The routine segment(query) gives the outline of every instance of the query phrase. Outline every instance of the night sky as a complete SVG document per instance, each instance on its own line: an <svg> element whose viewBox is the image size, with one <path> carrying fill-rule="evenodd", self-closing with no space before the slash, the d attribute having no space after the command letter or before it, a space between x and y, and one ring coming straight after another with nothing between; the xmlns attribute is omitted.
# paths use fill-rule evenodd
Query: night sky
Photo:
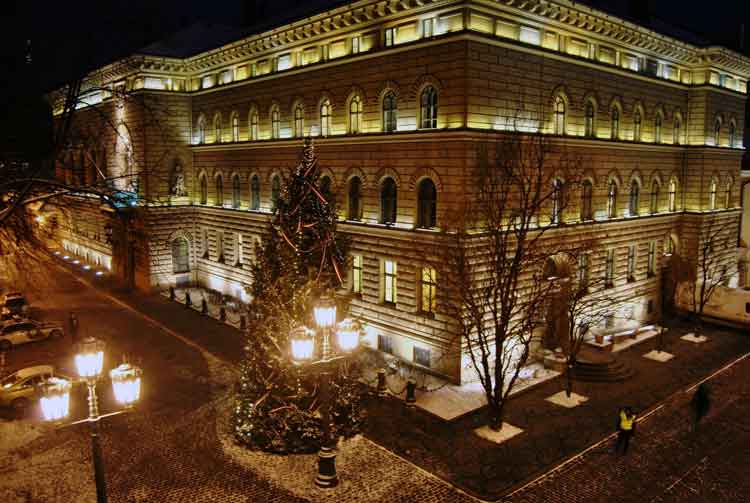
<svg viewBox="0 0 750 503"><path fill-rule="evenodd" d="M3 70L12 74L26 40L31 39L35 66L41 69L40 84L44 87L51 87L68 80L77 74L123 57L198 21L211 25L228 25L239 29L241 33L250 33L265 25L271 25L345 3L340 0L270 0L255 2L250 0L24 0L3 0L3 19L7 24L2 31L2 36L9 39L3 45L6 57ZM702 38L727 46L739 47L740 23L745 22L747 35L746 52L750 53L750 1L724 0L710 2L678 0L639 1L619 0L588 0L586 3L621 16L638 16L638 9L633 9L634 4L649 4L652 16L697 33Z"/></svg>

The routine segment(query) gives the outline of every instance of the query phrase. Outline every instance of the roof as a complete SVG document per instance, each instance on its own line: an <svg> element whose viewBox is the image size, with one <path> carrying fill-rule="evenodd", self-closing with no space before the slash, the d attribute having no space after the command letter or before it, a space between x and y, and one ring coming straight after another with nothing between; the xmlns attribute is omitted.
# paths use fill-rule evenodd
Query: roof
<svg viewBox="0 0 750 503"><path fill-rule="evenodd" d="M186 58L205 51L231 42L242 37L243 33L239 29L224 25L198 22L171 35L159 41L153 43L137 51L138 54L177 58Z"/></svg>

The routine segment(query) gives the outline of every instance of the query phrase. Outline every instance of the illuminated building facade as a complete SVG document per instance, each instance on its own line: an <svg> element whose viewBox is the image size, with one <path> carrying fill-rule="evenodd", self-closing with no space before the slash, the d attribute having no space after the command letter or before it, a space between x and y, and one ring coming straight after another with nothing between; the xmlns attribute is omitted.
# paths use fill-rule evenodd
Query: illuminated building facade
<svg viewBox="0 0 750 503"><path fill-rule="evenodd" d="M104 116L117 127L94 142L82 142L80 154L59 165L59 177L86 183L113 176L118 187L137 196L129 224L115 224L101 212L98 201L78 200L63 238L66 248L97 258L145 289L194 282L241 298L250 279L248 263L271 214L284 169L297 163L303 136L314 136L317 155L340 209L339 229L353 238L347 288L356 292L351 310L365 320L371 345L459 382L467 378L446 320L435 307L441 279L420 261L420 250L436 236L446 215L457 208L472 182L467 175L477 160L477 146L516 132L540 132L581 159L583 186L560 218L558 233L594 232L605 246L601 256L590 257L590 274L613 274L612 294L621 297L629 316L643 322L659 319L664 251L695 253L700 226L710 217L736 229L740 203L740 163L743 152L744 111L750 60L722 47L697 47L570 1L363 0L201 53L184 56L136 54L92 73L84 84L86 105L76 115L78 131L88 131ZM116 97L120 90L138 98L122 101Z"/></svg>

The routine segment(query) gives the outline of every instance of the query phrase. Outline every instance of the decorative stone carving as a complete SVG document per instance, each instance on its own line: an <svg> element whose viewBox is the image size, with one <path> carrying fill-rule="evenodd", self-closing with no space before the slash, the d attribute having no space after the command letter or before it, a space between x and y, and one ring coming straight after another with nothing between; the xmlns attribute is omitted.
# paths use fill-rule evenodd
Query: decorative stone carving
<svg viewBox="0 0 750 503"><path fill-rule="evenodd" d="M185 187L184 175L182 171L182 168L179 162L177 162L174 167L172 176L171 178L170 195L177 197L187 196L187 193Z"/></svg>

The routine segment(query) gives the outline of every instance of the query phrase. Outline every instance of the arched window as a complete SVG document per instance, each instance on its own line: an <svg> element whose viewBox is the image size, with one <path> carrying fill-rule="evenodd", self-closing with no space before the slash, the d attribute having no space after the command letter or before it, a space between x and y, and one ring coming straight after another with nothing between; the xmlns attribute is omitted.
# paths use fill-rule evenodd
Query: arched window
<svg viewBox="0 0 750 503"><path fill-rule="evenodd" d="M271 195L271 210L274 211L276 210L278 202L280 195L280 181L279 176L275 175L272 180Z"/></svg>
<svg viewBox="0 0 750 503"><path fill-rule="evenodd" d="M327 202L331 202L332 192L332 182L330 176L324 175L320 178L319 185L321 194L323 195Z"/></svg>
<svg viewBox="0 0 750 503"><path fill-rule="evenodd" d="M654 123L654 143L661 143L662 139L662 117L660 113L657 113Z"/></svg>
<svg viewBox="0 0 750 503"><path fill-rule="evenodd" d="M189 264L189 244L187 239L183 237L178 237L172 241L172 255L173 273L176 274L189 272L190 269Z"/></svg>
<svg viewBox="0 0 750 503"><path fill-rule="evenodd" d="M250 198L250 209L256 211L260 209L260 183L258 175L253 175L251 179L250 186L251 191Z"/></svg>
<svg viewBox="0 0 750 503"><path fill-rule="evenodd" d="M554 133L558 135L565 135L566 113L566 104L564 99L560 96L556 96L554 103Z"/></svg>
<svg viewBox="0 0 750 503"><path fill-rule="evenodd" d="M731 207L731 203L732 203L731 199L732 181L730 180L726 182L725 191L725 205L724 203L725 208L729 209Z"/></svg>
<svg viewBox="0 0 750 503"><path fill-rule="evenodd" d="M618 140L619 138L620 112L619 114L619 108L615 107L612 109L611 124L611 140Z"/></svg>
<svg viewBox="0 0 750 503"><path fill-rule="evenodd" d="M709 209L714 210L717 208L716 203L716 198L717 186L716 179L712 178L710 182L709 191Z"/></svg>
<svg viewBox="0 0 750 503"><path fill-rule="evenodd" d="M437 192L434 182L428 178L424 178L419 184L418 189L418 205L417 226L420 228L436 228L436 222Z"/></svg>
<svg viewBox="0 0 750 503"><path fill-rule="evenodd" d="M239 118L238 116L235 112L232 116L231 120L232 136L232 141L234 142L238 142L239 140L239 133L240 129L239 122Z"/></svg>
<svg viewBox="0 0 750 503"><path fill-rule="evenodd" d="M677 186L675 180L670 180L668 190L668 212L676 212L676 198Z"/></svg>
<svg viewBox="0 0 750 503"><path fill-rule="evenodd" d="M397 103L395 93L390 91L383 97L383 132L393 132L397 130Z"/></svg>
<svg viewBox="0 0 750 503"><path fill-rule="evenodd" d="M652 215L658 213L659 196L659 192L660 188L659 184L655 179L652 182L650 198L649 210Z"/></svg>
<svg viewBox="0 0 750 503"><path fill-rule="evenodd" d="M590 100L586 102L585 108L584 127L584 133L586 137L595 137L595 110L593 102Z"/></svg>
<svg viewBox="0 0 750 503"><path fill-rule="evenodd" d="M252 110L250 114L249 126L250 132L249 130L250 141L258 140L259 136L259 119L257 111Z"/></svg>
<svg viewBox="0 0 750 503"><path fill-rule="evenodd" d="M735 139L736 127L734 122L731 122L729 126L729 141L728 146L732 149L735 145Z"/></svg>
<svg viewBox="0 0 750 503"><path fill-rule="evenodd" d="M205 174L200 176L199 184L200 198L200 205L206 205L208 197L207 180Z"/></svg>
<svg viewBox="0 0 750 503"><path fill-rule="evenodd" d="M582 184L581 203L581 220L591 220L593 217L592 205L593 185L590 179L585 179Z"/></svg>
<svg viewBox="0 0 750 503"><path fill-rule="evenodd" d="M639 191L640 187L638 182L636 180L632 180L631 182L629 198L629 216L638 215L639 211Z"/></svg>
<svg viewBox="0 0 750 503"><path fill-rule="evenodd" d="M396 222L397 214L397 187L395 181L389 177L384 180L381 186L381 223L386 224L393 224Z"/></svg>
<svg viewBox="0 0 750 503"><path fill-rule="evenodd" d="M215 206L223 206L224 201L223 184L223 179L221 175L217 176L215 181L216 195Z"/></svg>
<svg viewBox="0 0 750 503"><path fill-rule="evenodd" d="M240 208L241 200L240 177L236 173L232 178L232 207L236 209Z"/></svg>
<svg viewBox="0 0 750 503"><path fill-rule="evenodd" d="M219 116L218 113L214 119L214 142L219 144L222 140L222 127L220 114Z"/></svg>
<svg viewBox="0 0 750 503"><path fill-rule="evenodd" d="M280 113L278 107L274 107L271 112L271 135L272 139L280 139Z"/></svg>
<svg viewBox="0 0 750 503"><path fill-rule="evenodd" d="M323 136L329 136L331 133L331 109L330 102L327 98L321 102L320 109L320 126L321 130L320 134Z"/></svg>
<svg viewBox="0 0 750 503"><path fill-rule="evenodd" d="M562 223L563 192L563 182L558 177L552 180L551 211L550 220L552 224L558 224Z"/></svg>
<svg viewBox="0 0 750 503"><path fill-rule="evenodd" d="M433 86L428 86L422 91L420 99L421 109L421 128L428 129L437 128L437 121L438 99L437 92Z"/></svg>
<svg viewBox="0 0 750 503"><path fill-rule="evenodd" d="M614 180L610 180L608 187L607 208L607 214L608 218L615 218L617 215L617 185Z"/></svg>
<svg viewBox="0 0 750 503"><path fill-rule="evenodd" d="M362 98L358 95L356 95L351 98L349 105L349 133L354 134L361 132L362 123Z"/></svg>
<svg viewBox="0 0 750 503"><path fill-rule="evenodd" d="M302 104L297 104L294 110L294 137L300 138L304 136L304 110Z"/></svg>
<svg viewBox="0 0 750 503"><path fill-rule="evenodd" d="M348 192L348 219L359 221L362 216L361 191L361 181L357 176L350 178Z"/></svg>
<svg viewBox="0 0 750 503"><path fill-rule="evenodd" d="M206 122L204 117L200 117L198 121L198 143L201 144L205 144L206 142Z"/></svg>
<svg viewBox="0 0 750 503"><path fill-rule="evenodd" d="M636 109L634 116L634 124L633 141L641 141L641 132L642 118L640 110Z"/></svg>
<svg viewBox="0 0 750 503"><path fill-rule="evenodd" d="M721 125L722 127L721 121L718 117L715 122L714 129L714 142L715 146L719 146L720 145L721 135Z"/></svg>
<svg viewBox="0 0 750 503"><path fill-rule="evenodd" d="M681 121L679 117L676 117L674 121L673 130L673 143L677 145L681 144Z"/></svg>

